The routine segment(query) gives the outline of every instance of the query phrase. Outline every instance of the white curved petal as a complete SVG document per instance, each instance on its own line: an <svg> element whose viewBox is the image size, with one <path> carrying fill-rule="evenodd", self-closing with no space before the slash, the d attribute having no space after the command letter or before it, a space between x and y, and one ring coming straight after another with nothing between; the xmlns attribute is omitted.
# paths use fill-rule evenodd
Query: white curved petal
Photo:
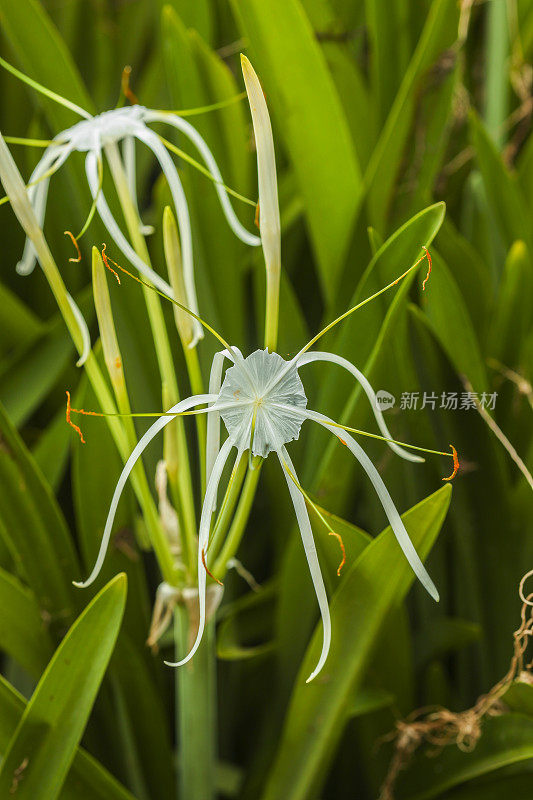
<svg viewBox="0 0 533 800"><path fill-rule="evenodd" d="M220 415L217 411L213 411L208 417L207 424L206 447L206 479L209 480L220 446ZM213 358L208 389L209 393L218 396L221 390L223 365L227 351L224 350L216 353Z"/></svg>
<svg viewBox="0 0 533 800"><path fill-rule="evenodd" d="M311 526L304 498L287 471L284 460L297 481L297 477L294 467L285 447L283 447L278 455L287 483L292 500L300 531L305 552L323 623L323 641L322 650L317 665L306 681L308 683L316 677L323 667L328 655L331 641L331 622L327 595L323 580Z"/></svg>
<svg viewBox="0 0 533 800"><path fill-rule="evenodd" d="M218 454L208 482L203 504L200 522L198 541L198 588L199 610L199 625L195 643L186 657L178 662L165 662L168 666L177 667L184 665L193 657L200 644L205 626L206 616L206 582L207 576L201 555L206 553L208 543L212 513L221 476L233 444L232 439L227 439Z"/></svg>
<svg viewBox="0 0 533 800"><path fill-rule="evenodd" d="M46 173L53 168L55 173L70 154L71 149L54 145L47 149L31 174L27 191L29 200L33 207L39 227L43 228L49 184L51 175L43 178ZM37 258L35 249L30 239L26 238L22 257L16 266L16 270L19 275L27 275L33 272Z"/></svg>
<svg viewBox="0 0 533 800"><path fill-rule="evenodd" d="M126 482L133 468L145 449L155 436L168 424L173 421L176 417L166 415L159 418L145 433L141 438L126 461L116 486L111 503L96 563L89 577L83 582L74 582L75 586L82 588L89 586L97 577L102 567L110 538L113 524L119 501ZM184 399L169 409L168 414L181 413L201 404L215 402L216 396L205 394ZM205 413L209 413L209 408L206 408Z"/></svg>
<svg viewBox="0 0 533 800"><path fill-rule="evenodd" d="M262 243L260 238L243 227L235 213L228 196L221 173L212 152L203 138L193 126L186 120L176 115L148 111L144 117L146 122L157 121L167 123L184 133L198 150L202 157L215 182L215 188L228 224L239 239L250 246L258 246Z"/></svg>
<svg viewBox="0 0 533 800"><path fill-rule="evenodd" d="M376 400L376 395L370 383L364 374L349 361L343 357L327 352L315 352L306 352L298 359L297 364L298 368L306 364L317 361L324 361L336 364L351 373L355 379L359 382L362 388L369 400L378 426L383 436L388 439L392 438ZM386 442L391 449L404 459L413 462L425 462L424 458L410 452L391 441Z"/></svg>
<svg viewBox="0 0 533 800"><path fill-rule="evenodd" d="M97 154L92 151L87 154L86 161L86 173L90 191L100 217L108 232L118 247L139 272L149 280L158 289L169 297L174 299L174 294L170 286L148 265L140 258L125 237L110 210L103 192L99 187Z"/></svg>
<svg viewBox="0 0 533 800"><path fill-rule="evenodd" d="M149 147L157 159L166 178L173 198L180 235L180 243L182 254L184 284L189 308L194 314L199 315L195 284L192 236L189 212L187 202L181 181L173 161L166 149L155 134L150 129L139 126L135 135ZM193 348L203 336L203 329L199 321L193 318L193 325L194 337L188 347Z"/></svg>
<svg viewBox="0 0 533 800"><path fill-rule="evenodd" d="M130 195L140 222L139 229L142 235L146 236L151 235L154 231L153 226L143 224L139 212L137 194L136 171L135 148L135 138L131 135L124 136L123 147L123 155L124 167Z"/></svg>
<svg viewBox="0 0 533 800"><path fill-rule="evenodd" d="M335 427L333 421L324 415L307 409L305 413L308 419L314 420L330 431L346 445L359 462L367 474L377 493L395 536L403 552L417 577L432 598L439 602L439 594L417 553L409 537L402 520L378 471L366 453L350 434Z"/></svg>
<svg viewBox="0 0 533 800"><path fill-rule="evenodd" d="M67 298L70 306L80 330L80 332L82 339L82 352L75 366L81 367L85 362L91 350L91 342L90 335L87 324L78 306L70 294L67 292Z"/></svg>

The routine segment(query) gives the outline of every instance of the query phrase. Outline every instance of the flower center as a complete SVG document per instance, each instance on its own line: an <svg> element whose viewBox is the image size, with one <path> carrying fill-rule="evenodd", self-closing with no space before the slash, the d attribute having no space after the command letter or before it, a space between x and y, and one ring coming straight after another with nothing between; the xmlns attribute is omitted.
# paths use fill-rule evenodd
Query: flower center
<svg viewBox="0 0 533 800"><path fill-rule="evenodd" d="M141 106L136 105L104 112L89 119L80 122L68 129L59 137L59 141L69 141L77 151L87 152L106 144L119 141L128 135L133 135L138 124L143 124L143 119L145 108Z"/></svg>
<svg viewBox="0 0 533 800"><path fill-rule="evenodd" d="M280 356L267 350L257 350L245 359L236 363L227 370L217 403L226 406L221 415L229 435L236 447L243 450L251 448L253 454L265 458L272 450L277 451L287 442L298 439L303 419L300 412L308 405L304 388L295 366L285 372L287 362Z"/></svg>

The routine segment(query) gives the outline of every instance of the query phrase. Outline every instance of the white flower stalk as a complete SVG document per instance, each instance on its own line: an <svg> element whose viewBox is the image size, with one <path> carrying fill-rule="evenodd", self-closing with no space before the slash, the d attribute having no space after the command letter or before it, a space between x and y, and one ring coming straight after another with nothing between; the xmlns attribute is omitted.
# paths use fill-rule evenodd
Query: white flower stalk
<svg viewBox="0 0 533 800"><path fill-rule="evenodd" d="M82 121L56 135L32 173L29 183L28 194L40 227L44 224L47 197L50 178L75 151L85 153L85 170L92 200L103 223L112 239L133 266L159 290L173 298L172 288L138 254L126 237L111 212L102 187L103 154L109 146L123 142L125 168L134 207L138 207L135 180L135 141L141 142L149 148L157 160L167 180L171 193L179 229L187 306L198 316L198 305L195 285L192 234L188 205L181 180L173 160L159 136L149 127L148 123L166 123L180 131L198 150L212 179L228 224L238 238L249 246L258 246L261 242L260 238L246 230L236 216L214 156L205 141L190 123L174 113L151 110L138 104L105 112L93 117L84 112ZM23 256L17 265L18 274L31 274L38 254L29 239L25 245ZM202 327L198 319L193 319L194 336L190 344L192 348L203 336ZM141 233L151 232L145 226L141 226Z"/></svg>
<svg viewBox="0 0 533 800"><path fill-rule="evenodd" d="M267 279L265 346L274 350L277 343L277 332L279 297L279 287L281 267L281 234L275 154L271 124L265 97L258 77L247 57L241 54L241 65L252 116L257 156L259 202L259 224L263 251L265 260Z"/></svg>
<svg viewBox="0 0 533 800"><path fill-rule="evenodd" d="M439 600L438 593L413 546L402 520L378 472L363 449L352 437L326 416L308 409L305 391L298 368L312 361L332 361L347 369L361 385L371 401L377 422L387 441L398 455L413 460L410 454L393 442L380 412L374 402L375 395L368 381L354 365L329 353L307 353L308 345L290 362L274 352L259 349L244 359L237 347L228 347L214 356L208 394L195 396L183 401L157 420L144 435L129 458L119 479L112 501L97 562L89 578L79 586L87 586L96 578L102 565L111 533L117 505L129 473L149 442L173 419L172 413L181 413L202 404L207 406L198 412L208 414L209 427L206 456L208 481L203 503L198 540L198 586L199 624L196 639L189 653L180 661L170 666L181 666L192 658L201 641L206 621L207 559L212 515L215 510L219 482L233 447L237 450L237 462L247 449L253 456L265 458L272 452L276 452L286 478L323 621L323 644L319 660L308 681L312 680L321 670L327 658L331 639L331 626L328 603L304 496L285 445L298 439L303 422L309 420L316 422L332 432L347 446L367 474L376 491L395 536L416 575L433 598ZM220 418L226 428L227 438L220 448ZM223 362L227 357L232 363L223 376Z"/></svg>

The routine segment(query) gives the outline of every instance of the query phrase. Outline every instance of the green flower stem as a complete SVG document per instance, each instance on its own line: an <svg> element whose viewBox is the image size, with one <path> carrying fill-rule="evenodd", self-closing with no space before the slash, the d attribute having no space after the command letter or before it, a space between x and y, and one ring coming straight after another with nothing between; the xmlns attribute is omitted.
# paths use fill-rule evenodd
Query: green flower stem
<svg viewBox="0 0 533 800"><path fill-rule="evenodd" d="M190 382L192 394L204 394L204 385L202 376L196 347L194 348L184 347L183 350ZM207 421L205 415L197 415L196 419L199 453L199 458L201 478L201 496L204 497L206 486L206 453Z"/></svg>
<svg viewBox="0 0 533 800"><path fill-rule="evenodd" d="M269 349L271 352L275 352L277 348L279 312L279 274L270 275L267 269L267 287L266 304L265 327L265 349Z"/></svg>
<svg viewBox="0 0 533 800"><path fill-rule="evenodd" d="M181 517L182 543L184 560L193 568L196 560L195 552L196 540L196 517L185 430L182 419L176 419L175 425L179 463L179 469L177 475L177 484L174 488L179 501L179 509ZM147 287L143 286L146 303L161 376L170 400L174 405L180 398L169 340L159 297ZM137 211L131 197L121 157L117 145L106 145L105 150L132 244L139 257L150 265L149 255L144 238L140 230L140 222Z"/></svg>
<svg viewBox="0 0 533 800"><path fill-rule="evenodd" d="M209 548L209 557L210 561L214 561L219 552L231 522L234 510L238 500L245 477L248 464L248 460L247 456L243 454L235 468L230 479L213 531Z"/></svg>
<svg viewBox="0 0 533 800"><path fill-rule="evenodd" d="M176 711L176 726L178 733L178 773L179 777L178 796L184 800L215 800L215 778L217 758L216 735L216 660L214 620L207 623L201 643L196 653L191 661L175 670L177 704ZM175 612L175 626L176 660L180 660L190 647L190 617L185 605L177 605Z"/></svg>
<svg viewBox="0 0 533 800"><path fill-rule="evenodd" d="M249 468L247 474L244 485L233 521L221 551L215 563L212 571L214 576L218 579L222 579L225 574L228 561L236 554L249 517L257 486L261 470L262 462L260 459L253 469Z"/></svg>

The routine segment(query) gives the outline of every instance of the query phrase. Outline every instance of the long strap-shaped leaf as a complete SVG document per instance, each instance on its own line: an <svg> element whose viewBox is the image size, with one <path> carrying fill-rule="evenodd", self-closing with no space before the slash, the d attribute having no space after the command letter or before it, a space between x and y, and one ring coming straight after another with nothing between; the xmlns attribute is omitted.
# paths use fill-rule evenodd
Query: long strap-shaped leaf
<svg viewBox="0 0 533 800"><path fill-rule="evenodd" d="M316 660L321 644L320 625L316 630L302 665L293 694L278 752L262 800L311 800L316 797L349 713L350 699L364 677L364 669L383 624L393 608L403 599L413 580L409 564L402 560L389 527L368 546L347 574L331 601L332 641L322 680L306 685L305 680ZM411 533L415 545L423 558L427 555L440 529L452 495L448 486L429 496L402 517Z"/></svg>
<svg viewBox="0 0 533 800"><path fill-rule="evenodd" d="M61 791L60 800L135 800L130 792L119 783L101 764L88 753L79 747L75 754L74 760ZM19 724L27 702L5 679L0 676L0 755L8 746L14 731ZM19 784L22 788L22 779Z"/></svg>
<svg viewBox="0 0 533 800"><path fill-rule="evenodd" d="M0 769L0 797L8 797L16 791L17 800L54 800L58 797L74 757L115 644L124 611L126 595L126 576L122 574L112 580L93 600L71 628L46 669L12 737Z"/></svg>

